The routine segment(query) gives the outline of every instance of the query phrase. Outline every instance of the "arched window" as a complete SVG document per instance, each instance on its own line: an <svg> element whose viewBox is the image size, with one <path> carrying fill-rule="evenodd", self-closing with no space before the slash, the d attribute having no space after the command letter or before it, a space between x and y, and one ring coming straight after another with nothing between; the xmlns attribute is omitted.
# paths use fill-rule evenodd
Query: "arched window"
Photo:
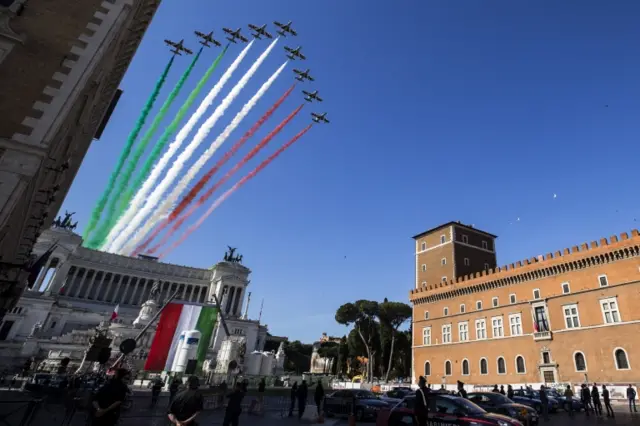
<svg viewBox="0 0 640 426"><path fill-rule="evenodd" d="M497 364L498 374L506 374L506 365L505 361L503 357L499 357L497 361Z"/></svg>
<svg viewBox="0 0 640 426"><path fill-rule="evenodd" d="M623 370L630 369L629 363L626 351L625 350L621 348L617 348L614 353L615 360L616 364L616 368L619 370Z"/></svg>
<svg viewBox="0 0 640 426"><path fill-rule="evenodd" d="M464 359L462 363L462 375L468 375L470 374L469 367L469 361L466 359Z"/></svg>
<svg viewBox="0 0 640 426"><path fill-rule="evenodd" d="M488 367L487 360L484 358L483 357L480 361L480 374L484 375L488 374Z"/></svg>
<svg viewBox="0 0 640 426"><path fill-rule="evenodd" d="M430 376L431 374L431 369L430 362L428 361L426 361L424 365L424 375L426 376Z"/></svg>
<svg viewBox="0 0 640 426"><path fill-rule="evenodd" d="M586 362L584 355L582 352L575 352L574 357L575 368L577 372L582 372L587 371Z"/></svg>
<svg viewBox="0 0 640 426"><path fill-rule="evenodd" d="M518 355L516 358L516 370L518 374L524 374L526 373L525 362L524 358L522 356Z"/></svg>
<svg viewBox="0 0 640 426"><path fill-rule="evenodd" d="M450 376L452 373L452 369L451 362L447 360L445 363L445 374L446 376Z"/></svg>

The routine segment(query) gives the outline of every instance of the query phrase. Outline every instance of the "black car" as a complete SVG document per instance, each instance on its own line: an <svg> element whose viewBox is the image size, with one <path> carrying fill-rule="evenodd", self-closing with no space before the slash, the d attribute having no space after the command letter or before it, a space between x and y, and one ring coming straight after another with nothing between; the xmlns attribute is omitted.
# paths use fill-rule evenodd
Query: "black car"
<svg viewBox="0 0 640 426"><path fill-rule="evenodd" d="M469 400L452 395L434 394L429 394L428 401L429 408L428 419L429 425L446 426L450 425L465 426L524 426L520 421L500 414L489 413ZM376 426L417 426L417 421L413 413L415 396L408 396L388 413L381 412Z"/></svg>
<svg viewBox="0 0 640 426"><path fill-rule="evenodd" d="M512 418L514 418L525 424L528 418L531 425L537 425L539 418L536 410L526 405L516 403L500 393L490 392L474 392L468 394L468 399L488 412L506 415Z"/></svg>
<svg viewBox="0 0 640 426"><path fill-rule="evenodd" d="M379 411L383 408L389 408L390 404L380 399L371 391L359 389L346 389L334 392L325 398L324 405L324 411L327 417L339 416L342 417L348 416L352 411L352 407L355 402L355 408L353 412L358 421L369 420L376 420Z"/></svg>

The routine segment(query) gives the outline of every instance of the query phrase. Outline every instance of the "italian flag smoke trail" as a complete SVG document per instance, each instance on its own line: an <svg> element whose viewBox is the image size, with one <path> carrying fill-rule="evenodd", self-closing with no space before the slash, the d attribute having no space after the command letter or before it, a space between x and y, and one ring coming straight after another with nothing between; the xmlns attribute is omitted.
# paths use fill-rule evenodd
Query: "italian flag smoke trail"
<svg viewBox="0 0 640 426"><path fill-rule="evenodd" d="M173 141L169 145L167 150L153 167L124 212L110 231L101 249L112 252L114 251L115 241L122 231L127 230L130 223L143 208L150 194L157 189L155 184L162 176L167 174L165 170L172 158L178 151L193 129L222 90L251 48L255 41L251 40L240 53L201 102L187 121L178 132ZM203 86L205 82L201 81L197 87Z"/></svg>
<svg viewBox="0 0 640 426"><path fill-rule="evenodd" d="M106 188L93 211L83 235L83 238L86 242L90 234L95 228L114 188L121 171L146 120L157 98L176 57L172 56L162 73L146 103L133 129L129 135L117 163L110 177Z"/></svg>
<svg viewBox="0 0 640 426"><path fill-rule="evenodd" d="M174 101L180 92L195 66L204 48L201 48L195 56L191 63L176 84L166 99L147 130L135 148L134 152L127 164L115 190L115 195L109 203L107 210L107 215L102 226L98 230L94 238L90 240L88 246L91 248L97 248L103 243L105 238L117 219L121 210L126 206L128 202L125 198L125 191L141 157L143 156L152 138L160 126ZM162 142L161 139L156 146Z"/></svg>
<svg viewBox="0 0 640 426"><path fill-rule="evenodd" d="M261 163L252 171L246 175L214 201L214 202L204 214L192 225L183 233L181 237L168 248L159 254L159 258L163 258L187 239L208 217L215 210L231 195L243 185L251 179L288 148L300 139L314 124L310 124ZM201 205L199 200L198 204L194 207L198 208ZM172 231L175 229L177 224L172 227Z"/></svg>
<svg viewBox="0 0 640 426"><path fill-rule="evenodd" d="M261 127L273 114L288 97L295 88L294 83L267 111L230 149L225 154L197 183L181 201L178 205L162 223L158 225L151 235L147 238L145 242L136 248L132 255L135 256L144 250L163 229L177 218L188 206L214 175Z"/></svg>
<svg viewBox="0 0 640 426"><path fill-rule="evenodd" d="M274 47L278 40L276 38L254 63L205 123L201 126L193 140L177 158L163 180L156 188L141 211L137 213L133 220L114 242L111 249L119 254L129 255L160 220L164 219L186 189L217 150L227 139L248 114L270 87L287 65L288 61L284 62L269 78L235 116L232 120L211 144L197 159L175 186L163 200L162 196L169 188L174 181L187 161L211 130L219 118L223 116L226 110L233 102L255 73ZM150 217L145 219L146 214Z"/></svg>

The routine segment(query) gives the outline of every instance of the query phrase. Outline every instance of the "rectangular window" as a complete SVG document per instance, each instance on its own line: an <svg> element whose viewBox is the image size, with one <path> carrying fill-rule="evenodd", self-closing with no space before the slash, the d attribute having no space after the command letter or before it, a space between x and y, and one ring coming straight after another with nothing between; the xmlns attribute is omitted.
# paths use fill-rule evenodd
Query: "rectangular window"
<svg viewBox="0 0 640 426"><path fill-rule="evenodd" d="M424 251L425 251L427 247L425 242L422 242L421 245L421 250Z"/></svg>
<svg viewBox="0 0 640 426"><path fill-rule="evenodd" d="M550 353L546 351L545 350L542 354L543 364L550 364L551 362Z"/></svg>
<svg viewBox="0 0 640 426"><path fill-rule="evenodd" d="M466 266L470 266L470 262L469 258L464 258L464 265Z"/></svg>
<svg viewBox="0 0 640 426"><path fill-rule="evenodd" d="M477 301L476 304L476 309L478 310L482 310L482 303L481 301Z"/></svg>
<svg viewBox="0 0 640 426"><path fill-rule="evenodd" d="M465 304L461 304L460 307L460 313L465 313L466 309L466 308Z"/></svg>
<svg viewBox="0 0 640 426"><path fill-rule="evenodd" d="M448 307L445 307L443 310L443 314L444 316L448 316L449 312Z"/></svg>
<svg viewBox="0 0 640 426"><path fill-rule="evenodd" d="M600 275L598 278L600 287L604 287L608 286L608 279L606 275Z"/></svg>
<svg viewBox="0 0 640 426"><path fill-rule="evenodd" d="M424 328L423 329L423 345L431 345L431 327L426 327Z"/></svg>
<svg viewBox="0 0 640 426"><path fill-rule="evenodd" d="M452 339L451 332L451 324L447 324L449 325L443 325L442 328L442 344L451 343L451 337Z"/></svg>
<svg viewBox="0 0 640 426"><path fill-rule="evenodd" d="M510 298L510 302L511 304L515 304L517 300L515 294L510 294L509 297Z"/></svg>
<svg viewBox="0 0 640 426"><path fill-rule="evenodd" d="M533 299L536 300L540 299L540 289L534 289L533 292Z"/></svg>
<svg viewBox="0 0 640 426"><path fill-rule="evenodd" d="M488 244L487 242L483 240L482 243L482 248L484 249L488 249Z"/></svg>
<svg viewBox="0 0 640 426"><path fill-rule="evenodd" d="M427 285L427 282L426 281L422 281L421 285L423 286L423 287Z"/></svg>
<svg viewBox="0 0 640 426"><path fill-rule="evenodd" d="M468 323L466 322L462 322L458 324L459 332L459 341L464 342L464 341L468 341Z"/></svg>
<svg viewBox="0 0 640 426"><path fill-rule="evenodd" d="M565 294L569 294L570 292L570 286L568 282L565 282L561 284L562 289L562 293Z"/></svg>
<svg viewBox="0 0 640 426"><path fill-rule="evenodd" d="M442 258L441 260L441 264L442 266L446 265L447 261L446 258Z"/></svg>
<svg viewBox="0 0 640 426"><path fill-rule="evenodd" d="M447 282L447 277L445 276L442 277L442 282Z"/></svg>
<svg viewBox="0 0 640 426"><path fill-rule="evenodd" d="M493 317L492 320L492 325L493 337L495 338L500 337L504 337L503 321L502 317Z"/></svg>
<svg viewBox="0 0 640 426"><path fill-rule="evenodd" d="M14 325L14 321L5 320L0 328L0 341L3 341L7 339L10 331L13 325Z"/></svg>
<svg viewBox="0 0 640 426"><path fill-rule="evenodd" d="M549 327L548 323L546 310L544 306L537 306L534 310L534 332L542 332L549 331Z"/></svg>
<svg viewBox="0 0 640 426"><path fill-rule="evenodd" d="M424 273L427 269L427 268L426 264L422 264L421 268Z"/></svg>
<svg viewBox="0 0 640 426"><path fill-rule="evenodd" d="M429 311L425 311L424 315L424 319L427 320L429 319Z"/></svg>
<svg viewBox="0 0 640 426"><path fill-rule="evenodd" d="M491 268L490 267L488 263L484 263L484 270L488 270L487 271Z"/></svg>
<svg viewBox="0 0 640 426"><path fill-rule="evenodd" d="M440 243L443 244L446 242L446 237L445 235L441 235L440 239Z"/></svg>
<svg viewBox="0 0 640 426"><path fill-rule="evenodd" d="M494 307L498 307L499 305L499 301L498 297L493 297L492 300L492 306Z"/></svg>
<svg viewBox="0 0 640 426"><path fill-rule="evenodd" d="M568 329L575 328L579 328L580 326L578 311L578 307L577 304L567 305L563 306L563 312L565 320L566 326Z"/></svg>
<svg viewBox="0 0 640 426"><path fill-rule="evenodd" d="M462 242L466 244L468 244L468 236L466 235L462 235Z"/></svg>
<svg viewBox="0 0 640 426"><path fill-rule="evenodd" d="M476 330L476 339L479 340L483 340L487 338L486 331L486 320L484 319L479 319L481 320L476 320L475 324Z"/></svg>
<svg viewBox="0 0 640 426"><path fill-rule="evenodd" d="M605 324L620 323L621 319L617 304L616 298L609 298L607 299L603 299L600 301L601 307Z"/></svg>
<svg viewBox="0 0 640 426"><path fill-rule="evenodd" d="M511 314L509 316L510 328L510 332L511 336L517 336L522 335L522 325L521 314Z"/></svg>

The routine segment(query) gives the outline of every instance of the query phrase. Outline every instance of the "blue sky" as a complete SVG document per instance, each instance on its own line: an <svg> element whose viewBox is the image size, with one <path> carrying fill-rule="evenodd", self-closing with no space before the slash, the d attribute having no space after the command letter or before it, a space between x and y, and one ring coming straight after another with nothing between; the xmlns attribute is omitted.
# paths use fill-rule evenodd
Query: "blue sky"
<svg viewBox="0 0 640 426"><path fill-rule="evenodd" d="M632 229L638 225L637 166L640 105L640 1L560 1L340 1L304 2L289 0L220 2L164 0L121 85L125 92L101 140L93 143L64 205L85 225L138 114L169 56L163 38L184 39L187 47L198 48L192 30L221 32L221 28L292 20L300 36L283 40L206 140L208 145L271 73L283 62L282 45L301 44L308 59L303 65L311 68L317 81L304 87L320 90L331 125L318 126L249 183L227 200L192 237L166 260L206 268L221 260L227 245L237 246L252 274L251 316L256 317L264 298L263 320L274 334L311 342L324 331L337 335L345 331L332 319L339 304L361 298L406 300L414 282L413 235L448 220L460 220L497 235L498 261L503 264ZM292 83L291 65L213 159L219 157ZM235 178L243 175L308 122L308 105L297 119ZM244 148L235 161L302 101L297 92ZM172 110L176 110L218 51L207 50ZM263 41L254 48L222 94L226 94L267 44ZM189 61L178 57L160 99L164 98ZM233 45L217 72L218 78L240 50Z"/></svg>

